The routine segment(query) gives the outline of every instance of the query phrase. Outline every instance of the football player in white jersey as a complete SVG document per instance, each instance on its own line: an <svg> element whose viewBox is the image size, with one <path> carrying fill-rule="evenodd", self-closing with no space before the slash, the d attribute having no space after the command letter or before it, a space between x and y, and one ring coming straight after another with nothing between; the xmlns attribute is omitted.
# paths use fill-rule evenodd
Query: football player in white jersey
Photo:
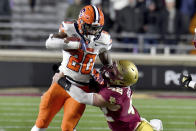
<svg viewBox="0 0 196 131"><path fill-rule="evenodd" d="M76 86L89 93L88 83L89 85L90 74L92 70L97 56L99 56L100 60L104 66L108 66L112 65L112 60L108 53L111 48L111 40L110 35L102 30L104 23L104 19L103 12L98 8L92 5L86 5L80 12L77 22L63 22L60 26L59 33L50 35L46 42L46 47L52 49L62 49L63 55L63 59L59 68L59 71L65 75L57 83L53 82L47 92L45 92L41 99L40 105L39 112L36 122L31 131L45 131L48 126L53 118L59 110L63 107L64 109L64 114L61 126L62 131L73 131L83 113L85 109L85 105L79 103L72 98L64 89L72 86ZM67 85L63 87L61 85Z"/></svg>
<svg viewBox="0 0 196 131"><path fill-rule="evenodd" d="M179 84L184 87L189 88L191 88L196 89L196 82L192 80L192 76L189 74L187 74L181 73L179 79Z"/></svg>

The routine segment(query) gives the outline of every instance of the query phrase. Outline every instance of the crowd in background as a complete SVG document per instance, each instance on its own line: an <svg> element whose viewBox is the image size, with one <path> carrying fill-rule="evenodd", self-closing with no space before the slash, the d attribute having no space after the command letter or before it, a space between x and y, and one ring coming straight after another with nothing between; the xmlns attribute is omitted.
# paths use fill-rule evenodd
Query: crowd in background
<svg viewBox="0 0 196 131"><path fill-rule="evenodd" d="M131 33L158 34L161 35L161 41L166 44L176 44L179 40L179 35L184 34L194 34L194 27L196 27L196 0L91 0L93 1L87 0L67 0L71 4L67 10L65 18L71 18L75 19L78 17L78 13L82 7L86 4L92 4L96 5L102 9L104 13L105 17L105 23L104 30L109 31L120 33L122 32ZM132 37L133 38L124 38L119 40L125 43L136 43L138 42L136 38ZM151 43L157 43L156 39L146 39L145 43L146 42ZM173 36L172 39L166 37L168 36Z"/></svg>
<svg viewBox="0 0 196 131"><path fill-rule="evenodd" d="M105 19L105 24L103 29L109 32L130 34L134 34L130 37L123 37L116 39L119 41L125 43L129 43L138 44L138 39L137 35L141 34L154 36L152 35L159 35L159 37L148 37L144 39L144 43L151 44L163 43L166 44L176 44L180 42L181 35L187 35L194 34L194 29L196 26L196 0L55 0L57 1L49 0L43 0L39 1L35 0L28 0L29 7L32 12L33 13L37 3L44 5L49 5L54 6L55 3L60 2L66 2L68 6L64 10L65 13L64 20L73 19L77 19L79 12L84 5L91 4L95 5L102 9L104 13ZM4 18L1 16L11 16L12 14L11 9L13 5L13 0L0 0L0 18ZM1 23L4 19L0 19ZM6 21L4 22L9 22L9 19Z"/></svg>

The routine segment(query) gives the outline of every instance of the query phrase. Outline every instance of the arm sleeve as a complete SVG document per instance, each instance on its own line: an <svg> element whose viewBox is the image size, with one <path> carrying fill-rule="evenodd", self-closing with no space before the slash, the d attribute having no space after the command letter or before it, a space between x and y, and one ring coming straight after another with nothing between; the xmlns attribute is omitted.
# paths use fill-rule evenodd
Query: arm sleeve
<svg viewBox="0 0 196 131"><path fill-rule="evenodd" d="M196 89L196 82L192 81L190 81L188 85L190 88Z"/></svg>
<svg viewBox="0 0 196 131"><path fill-rule="evenodd" d="M87 93L85 92L81 89L73 85L72 85L70 89L70 90L67 91L70 96L80 103L91 105L93 105L93 97L94 93Z"/></svg>
<svg viewBox="0 0 196 131"><path fill-rule="evenodd" d="M81 45L79 41L70 41L67 43L64 42L64 39L55 38L51 37L54 35L52 34L51 33L49 37L46 41L46 48L51 49L79 49Z"/></svg>

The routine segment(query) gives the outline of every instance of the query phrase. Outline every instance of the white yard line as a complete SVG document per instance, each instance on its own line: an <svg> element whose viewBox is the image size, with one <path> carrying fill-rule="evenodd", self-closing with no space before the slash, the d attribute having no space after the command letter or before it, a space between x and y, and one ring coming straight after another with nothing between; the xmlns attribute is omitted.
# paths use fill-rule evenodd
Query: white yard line
<svg viewBox="0 0 196 131"><path fill-rule="evenodd" d="M22 129L33 128L30 126L0 126L0 130L7 129L17 129L15 128L19 129ZM84 127L80 127L82 128L77 128L75 129L82 130L92 130L90 131L95 130L109 130L109 128L107 127L90 127L86 128ZM172 131L195 131L195 128L166 128L163 130ZM48 128L48 130L53 129L60 129L60 127L54 127L52 126Z"/></svg>
<svg viewBox="0 0 196 131"><path fill-rule="evenodd" d="M2 106L1 105L0 110L11 111L37 111L40 109L37 107L34 108L30 107L24 107L26 108L22 107L12 107ZM94 113L97 112L101 112L101 110L97 108L98 109L90 109L86 108L85 112L90 112Z"/></svg>
<svg viewBox="0 0 196 131"><path fill-rule="evenodd" d="M167 109L196 109L196 105L192 106L178 106L174 105L176 106L172 106L158 105L152 105L154 106L150 105L139 105L134 107L139 108L145 108L152 109L156 108Z"/></svg>
<svg viewBox="0 0 196 131"><path fill-rule="evenodd" d="M8 120L0 119L0 122L6 122L19 123L23 122L24 123L33 123L37 120L36 119L28 120L18 120L20 119L14 120ZM106 123L106 121L100 120L93 121L85 120L80 120L79 123L93 123L91 124L100 123ZM53 120L52 123L60 123L63 121L61 120Z"/></svg>
<svg viewBox="0 0 196 131"><path fill-rule="evenodd" d="M17 129L15 128L21 129L19 128L23 129L26 128L24 129L31 128L33 127L31 126L0 126L0 129ZM60 129L60 127L50 127L48 128L56 129Z"/></svg>
<svg viewBox="0 0 196 131"><path fill-rule="evenodd" d="M29 113L0 113L0 116L19 116L23 117L30 116L35 116L35 114ZM86 117L84 116L88 117L104 117L104 115L102 114L87 114L82 117ZM55 116L63 116L63 114L61 113L59 113Z"/></svg>
<svg viewBox="0 0 196 131"><path fill-rule="evenodd" d="M0 106L38 106L40 104L38 103L13 103L9 102L11 103L5 102L7 103L0 103Z"/></svg>
<svg viewBox="0 0 196 131"><path fill-rule="evenodd" d="M142 115L146 117L147 116L149 116L155 118L169 118L173 119L177 118L180 119L178 118L185 119L193 119L196 117L192 115L188 116L182 115L178 116L180 115L159 115L145 114L146 115ZM0 116L15 116L19 117L17 116L22 117L35 116L35 114L29 113L0 113ZM82 117L97 117L101 118L99 117L104 117L104 115L102 114L86 114ZM62 115L64 114L60 113L55 116L64 116Z"/></svg>
<svg viewBox="0 0 196 131"><path fill-rule="evenodd" d="M154 114L171 114L184 113L184 111L180 110L158 110L153 112L150 110L144 110L140 113L145 114L149 114L147 113ZM194 109L192 110L191 110L187 112L186 113L186 114L195 115L196 115L196 113Z"/></svg>
<svg viewBox="0 0 196 131"><path fill-rule="evenodd" d="M158 105L152 105L154 106L148 105L139 105L134 107L139 108L145 108L152 109L156 108L169 109L196 109L196 105L192 106L183 106L177 105L179 106L174 105L176 106L172 106ZM0 103L0 106L39 106L39 103ZM98 109L88 109L85 111L91 110L95 110L95 111Z"/></svg>
<svg viewBox="0 0 196 131"><path fill-rule="evenodd" d="M168 131L195 131L195 128L166 128L163 130Z"/></svg>
<svg viewBox="0 0 196 131"><path fill-rule="evenodd" d="M34 120L8 120L0 119L0 122L6 122L19 123L23 122L24 123L34 123L35 122L35 118ZM193 122L165 122L162 124L175 125L192 125L195 123ZM79 123L90 123L94 124L99 123L106 123L106 121L100 120L99 122L98 120L94 121L84 120L80 120ZM62 120L53 120L52 123L61 123Z"/></svg>

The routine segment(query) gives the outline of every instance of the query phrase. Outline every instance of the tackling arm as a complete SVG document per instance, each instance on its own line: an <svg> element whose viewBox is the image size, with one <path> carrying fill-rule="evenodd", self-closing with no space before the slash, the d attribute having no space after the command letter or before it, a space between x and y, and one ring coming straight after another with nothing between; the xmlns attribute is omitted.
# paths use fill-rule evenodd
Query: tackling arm
<svg viewBox="0 0 196 131"><path fill-rule="evenodd" d="M107 105L108 104L100 94L94 93L87 93L83 91L83 90L78 87L74 86L76 85L71 85L71 87L67 90L66 90L69 95L73 98L80 103L91 105L97 106L99 107L103 107ZM54 77L53 75L53 79L52 83L57 82L55 83L59 83L59 81L63 76L64 78L64 74L60 72L61 73L55 73ZM63 86L62 83L61 86Z"/></svg>
<svg viewBox="0 0 196 131"><path fill-rule="evenodd" d="M67 91L72 98L73 98L80 103L91 105L99 107L106 107L108 103L107 103L101 95L97 93L87 93L85 92L81 89L75 86L71 86L70 90Z"/></svg>
<svg viewBox="0 0 196 131"><path fill-rule="evenodd" d="M101 54L100 52L99 57L101 62L104 66L108 66L112 65L112 59L109 53L106 49L102 49Z"/></svg>

